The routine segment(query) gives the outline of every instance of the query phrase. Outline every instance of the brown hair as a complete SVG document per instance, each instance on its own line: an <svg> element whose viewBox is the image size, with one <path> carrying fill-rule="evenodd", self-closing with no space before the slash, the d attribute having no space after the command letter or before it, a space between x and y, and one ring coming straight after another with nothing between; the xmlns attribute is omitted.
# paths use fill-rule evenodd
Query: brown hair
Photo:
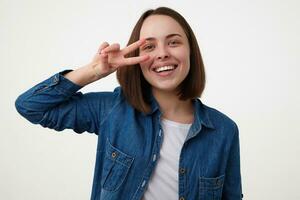
<svg viewBox="0 0 300 200"><path fill-rule="evenodd" d="M205 86L205 73L204 66L201 55L197 40L191 28L184 18L177 12L169 8L165 7L160 7L155 10L151 9L144 12L139 19L136 24L132 32L129 40L127 46L139 40L140 35L140 31L143 23L146 18L152 15L163 15L170 16L180 24L184 31L188 39L190 48L190 70L187 76L177 88L178 94L180 100L184 100L193 99L201 96ZM133 107L141 112L148 113L152 110L151 109L149 99L149 95L151 91L151 86L145 79L143 75L139 64L132 66L122 67L117 70L117 78L126 99ZM134 57L139 55L139 51L138 49L126 55L126 57Z"/></svg>

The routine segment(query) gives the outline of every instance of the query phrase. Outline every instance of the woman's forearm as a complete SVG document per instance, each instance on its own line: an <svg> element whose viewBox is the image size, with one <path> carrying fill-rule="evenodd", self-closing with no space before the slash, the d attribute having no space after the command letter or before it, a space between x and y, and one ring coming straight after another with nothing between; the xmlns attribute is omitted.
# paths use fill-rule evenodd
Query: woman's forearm
<svg viewBox="0 0 300 200"><path fill-rule="evenodd" d="M100 79L101 77L95 73L95 69L94 69L92 64L88 64L88 65L83 66L70 72L65 74L64 77L68 79L74 83L81 86L84 86Z"/></svg>

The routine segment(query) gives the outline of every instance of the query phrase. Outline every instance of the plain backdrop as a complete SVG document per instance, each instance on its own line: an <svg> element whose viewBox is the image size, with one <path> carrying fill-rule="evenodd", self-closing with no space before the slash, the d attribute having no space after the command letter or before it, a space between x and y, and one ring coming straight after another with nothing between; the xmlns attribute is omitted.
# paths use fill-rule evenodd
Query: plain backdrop
<svg viewBox="0 0 300 200"><path fill-rule="evenodd" d="M233 119L239 125L240 135L242 180L244 199L251 200L265 200L300 199L299 186L300 120L299 67L300 3L296 0L276 0L178 1L119 1L29 0L0 0L0 63L1 71L0 85L1 89L0 112L0 198L7 200L70 200L90 199L95 160L97 136L89 133L77 134L70 129L59 132L31 124L17 113L14 103L18 95L43 80L64 69L75 69L90 62L102 42L119 42L124 48L134 25L139 17L146 9L167 6L180 12L190 24L198 40L206 69L207 77L207 84L201 100L206 104L219 110ZM107 77L83 88L81 92L102 91L112 91L118 84L114 73Z"/></svg>

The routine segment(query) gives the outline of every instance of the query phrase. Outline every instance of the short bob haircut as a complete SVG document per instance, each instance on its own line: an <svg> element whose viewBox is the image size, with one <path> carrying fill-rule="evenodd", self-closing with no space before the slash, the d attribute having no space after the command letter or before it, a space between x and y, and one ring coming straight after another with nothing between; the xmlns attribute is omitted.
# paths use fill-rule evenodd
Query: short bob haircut
<svg viewBox="0 0 300 200"><path fill-rule="evenodd" d="M205 86L205 73L204 66L197 40L191 28L185 19L177 12L169 8L165 7L160 7L154 10L152 9L148 10L143 13L137 22L132 32L129 40L127 46L139 40L140 38L140 31L144 21L146 18L152 15L163 15L170 16L180 24L184 31L187 37L189 42L190 52L190 70L187 76L177 88L177 94L180 100L190 100L201 96ZM125 97L130 104L136 109L141 112L147 114L151 111L150 98L151 90L151 86L146 80L143 75L139 64L132 66L122 67L117 69L117 79L121 87ZM139 49L136 50L126 55L126 57L132 57L139 56Z"/></svg>

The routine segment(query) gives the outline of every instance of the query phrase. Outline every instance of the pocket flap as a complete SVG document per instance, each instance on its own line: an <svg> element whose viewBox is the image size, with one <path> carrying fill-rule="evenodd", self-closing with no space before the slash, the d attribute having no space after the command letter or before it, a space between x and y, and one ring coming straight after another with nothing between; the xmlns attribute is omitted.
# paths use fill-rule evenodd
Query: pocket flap
<svg viewBox="0 0 300 200"><path fill-rule="evenodd" d="M225 175L222 175L214 178L202 177L200 177L199 185L200 183L200 188L213 188L211 189L222 187L224 183L225 177Z"/></svg>
<svg viewBox="0 0 300 200"><path fill-rule="evenodd" d="M130 166L133 160L133 157L128 155L112 145L107 138L106 147L106 156L110 159L119 163L127 167L131 167Z"/></svg>

